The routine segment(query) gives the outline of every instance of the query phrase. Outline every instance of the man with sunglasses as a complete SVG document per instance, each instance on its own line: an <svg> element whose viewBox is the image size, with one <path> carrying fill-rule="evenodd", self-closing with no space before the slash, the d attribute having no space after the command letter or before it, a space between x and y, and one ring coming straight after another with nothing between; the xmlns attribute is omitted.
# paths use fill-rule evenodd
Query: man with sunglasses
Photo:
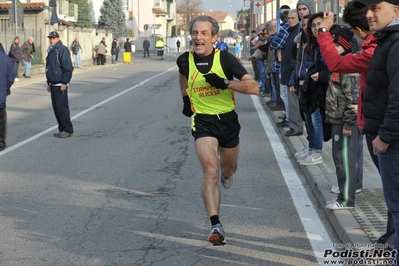
<svg viewBox="0 0 399 266"><path fill-rule="evenodd" d="M73 68L70 53L68 47L64 46L61 41L58 32L52 30L47 37L49 38L50 46L48 49L48 54L46 58L46 65L47 91L51 93L52 106L58 123L58 128L59 132L54 134L54 137L63 138L70 137L73 133L73 126L71 122L68 98L68 89L69 83L72 77Z"/></svg>

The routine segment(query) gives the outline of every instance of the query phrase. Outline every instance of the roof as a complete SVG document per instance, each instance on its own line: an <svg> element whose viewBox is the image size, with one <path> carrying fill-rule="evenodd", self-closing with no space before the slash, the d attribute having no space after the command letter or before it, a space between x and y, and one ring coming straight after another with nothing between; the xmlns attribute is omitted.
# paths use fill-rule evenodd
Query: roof
<svg viewBox="0 0 399 266"><path fill-rule="evenodd" d="M152 8L153 14L160 15L164 14L165 15L169 14L168 13L168 12L162 9L158 8L154 8L153 9Z"/></svg>
<svg viewBox="0 0 399 266"><path fill-rule="evenodd" d="M203 14L211 17L217 20L218 21L225 21L227 16L232 16L234 19L234 16L233 16L227 12L221 11L203 11Z"/></svg>
<svg viewBox="0 0 399 266"><path fill-rule="evenodd" d="M45 3L43 2L37 2L33 3L21 3L25 11L26 10L40 10L44 9ZM10 8L11 4L9 3L3 3L5 4L0 4L0 10L8 10Z"/></svg>

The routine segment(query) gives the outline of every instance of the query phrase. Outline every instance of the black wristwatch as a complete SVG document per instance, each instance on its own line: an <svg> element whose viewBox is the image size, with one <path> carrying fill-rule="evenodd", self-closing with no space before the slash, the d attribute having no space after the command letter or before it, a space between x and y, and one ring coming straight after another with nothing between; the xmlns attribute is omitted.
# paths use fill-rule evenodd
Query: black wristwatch
<svg viewBox="0 0 399 266"><path fill-rule="evenodd" d="M320 32L328 32L328 30L324 27L320 28L317 30Z"/></svg>
<svg viewBox="0 0 399 266"><path fill-rule="evenodd" d="M228 87L230 84L230 80L226 79L224 79L225 88L229 88Z"/></svg>

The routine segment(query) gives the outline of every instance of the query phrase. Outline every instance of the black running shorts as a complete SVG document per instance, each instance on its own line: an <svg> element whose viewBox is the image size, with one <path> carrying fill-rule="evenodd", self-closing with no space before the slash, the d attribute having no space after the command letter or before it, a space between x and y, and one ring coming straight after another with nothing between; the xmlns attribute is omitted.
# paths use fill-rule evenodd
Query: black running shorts
<svg viewBox="0 0 399 266"><path fill-rule="evenodd" d="M239 143L239 133L241 128L238 119L237 113L234 110L230 112L223 114L216 115L194 114L194 124L192 128L192 134L195 140L202 137L213 137L217 138L220 146L224 148L232 148L236 147Z"/></svg>

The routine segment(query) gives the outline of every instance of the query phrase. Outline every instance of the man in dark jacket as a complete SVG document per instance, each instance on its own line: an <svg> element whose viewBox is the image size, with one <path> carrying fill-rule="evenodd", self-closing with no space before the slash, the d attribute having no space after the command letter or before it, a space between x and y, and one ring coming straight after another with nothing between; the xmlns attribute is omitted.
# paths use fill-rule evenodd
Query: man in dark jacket
<svg viewBox="0 0 399 266"><path fill-rule="evenodd" d="M20 61L22 57L21 48L19 47L19 43L20 41L18 36L16 36L13 41L13 44L11 44L9 54L9 56L12 62L13 62L15 74L15 81L19 81L19 76L18 71L19 73L19 67Z"/></svg>
<svg viewBox="0 0 399 266"><path fill-rule="evenodd" d="M388 210L392 214L396 230L396 249L399 250L399 188L398 184L399 176L399 129L399 108L398 110L399 99L399 0L361 0L354 3L356 8L362 8L366 5L367 11L366 16L369 24L370 30L378 32L377 41L378 45L370 62L369 69L366 80L366 87L363 94L363 101L362 112L365 118L363 129L363 133L372 135L374 139L372 143L374 153L378 156L379 167L382 183L384 195Z"/></svg>
<svg viewBox="0 0 399 266"><path fill-rule="evenodd" d="M68 99L68 87L72 76L73 68L69 50L66 46L63 45L57 32L53 31L47 36L51 45L48 50L48 54L46 58L46 65L47 91L51 93L52 106L58 123L58 128L59 132L54 134L54 137L65 138L70 137L74 132L70 117L70 113Z"/></svg>
<svg viewBox="0 0 399 266"><path fill-rule="evenodd" d="M125 43L124 44L124 48L125 52L131 52L131 41L130 43L129 38L127 38Z"/></svg>
<svg viewBox="0 0 399 266"><path fill-rule="evenodd" d="M5 143L6 137L7 127L6 120L7 122L6 105L6 98L10 93L10 89L13 83L14 83L15 75L13 64L8 56L2 51L0 51L0 63L1 61L0 68L0 151L4 150L6 146L6 141Z"/></svg>
<svg viewBox="0 0 399 266"><path fill-rule="evenodd" d="M146 53L148 57L149 59L150 57L149 53L150 43L147 38L143 41L144 59L145 57L146 59Z"/></svg>
<svg viewBox="0 0 399 266"><path fill-rule="evenodd" d="M289 25L288 32L289 34L286 43L282 52L281 71L281 79L280 81L282 85L287 86L288 101L288 111L289 123L290 130L283 135L288 137L293 136L298 136L303 134L303 120L300 114L299 101L297 92L295 88L288 90L288 87L290 80L292 72L295 68L296 64L296 60L294 57L293 51L297 44L293 41L300 31L299 22L297 10L294 9L289 12L288 17L288 21Z"/></svg>

